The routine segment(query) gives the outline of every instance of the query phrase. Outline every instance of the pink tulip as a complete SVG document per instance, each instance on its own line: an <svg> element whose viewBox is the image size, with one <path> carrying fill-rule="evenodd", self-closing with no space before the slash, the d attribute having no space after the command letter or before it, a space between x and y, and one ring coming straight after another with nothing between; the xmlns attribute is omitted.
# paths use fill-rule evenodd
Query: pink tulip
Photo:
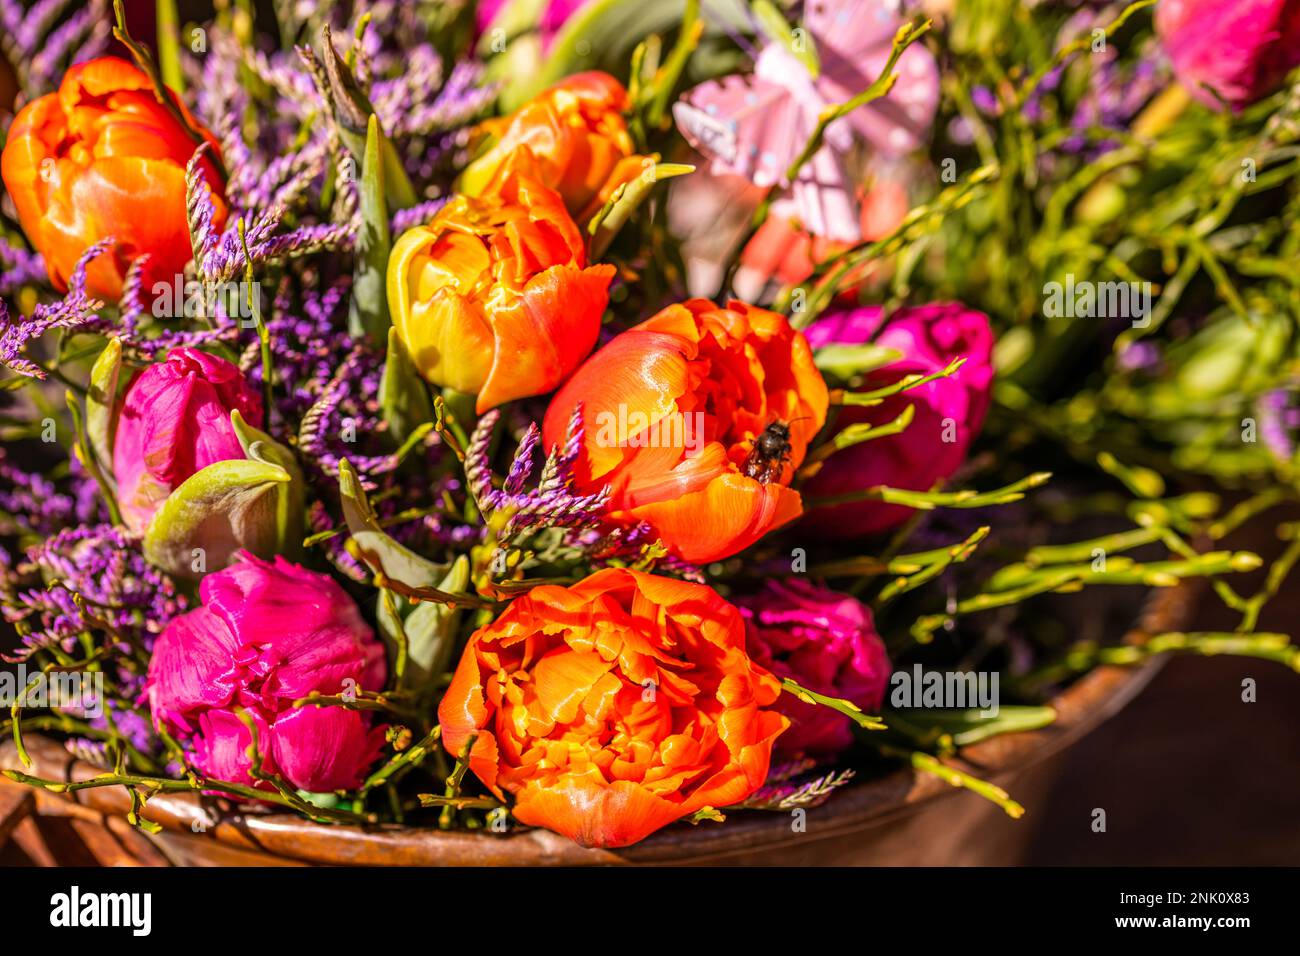
<svg viewBox="0 0 1300 956"><path fill-rule="evenodd" d="M548 51L555 38L570 17L578 11L589 0L548 0L543 5L537 20L537 26L541 36L543 52ZM498 17L509 5L508 0L480 0L477 9L476 17L479 34L486 33L492 26Z"/></svg>
<svg viewBox="0 0 1300 956"><path fill-rule="evenodd" d="M1161 0L1155 11L1155 27L1180 82L1192 96L1212 107L1218 107L1221 98L1236 111L1275 90L1289 71L1300 63L1300 0Z"/></svg>
<svg viewBox="0 0 1300 956"><path fill-rule="evenodd" d="M821 470L802 486L805 500L838 495L880 485L923 492L952 475L963 462L983 422L991 398L993 337L987 316L956 302L901 309L881 329L882 309L871 307L830 312L804 332L814 350L832 344L858 344L873 342L901 353L901 359L869 374L864 388L881 387L910 374L935 374L960 356L968 360L956 373L885 400L882 404L864 408L846 407L835 421L837 429L859 422L882 424L896 419L911 402L915 407L913 422L901 433L848 447L827 459ZM804 524L834 538L873 534L901 524L913 511L905 507L869 500L813 509Z"/></svg>
<svg viewBox="0 0 1300 956"><path fill-rule="evenodd" d="M231 411L236 409L249 424L261 428L263 416L260 394L246 382L238 368L230 362L195 349L182 347L172 350L164 361L145 369L128 389L116 428L113 452L113 470L118 486L118 498L124 520L133 532L142 532L164 499L191 475L216 462L246 457L231 423Z"/></svg>
<svg viewBox="0 0 1300 956"><path fill-rule="evenodd" d="M361 617L356 605L333 579L278 558L269 563L244 552L239 563L204 577L200 592L202 605L172 620L155 645L145 690L155 722L191 745L192 762L202 774L230 782L248 783L250 732L234 711L242 707L255 723L264 770L279 775L300 790L325 792L358 786L383 743L383 728L372 728L367 714L335 706L297 708L293 702L316 691L328 696L383 689L386 669L383 648Z"/></svg>
<svg viewBox="0 0 1300 956"><path fill-rule="evenodd" d="M891 670L886 650L875 629L870 609L854 598L797 578L782 583L770 582L760 594L734 599L747 621L747 649L753 660L779 677L792 679L809 690L850 700L868 713L878 712ZM784 757L836 754L853 743L852 721L846 716L824 706L804 703L789 695L782 695L775 707L791 719L791 727L775 741L775 753Z"/></svg>

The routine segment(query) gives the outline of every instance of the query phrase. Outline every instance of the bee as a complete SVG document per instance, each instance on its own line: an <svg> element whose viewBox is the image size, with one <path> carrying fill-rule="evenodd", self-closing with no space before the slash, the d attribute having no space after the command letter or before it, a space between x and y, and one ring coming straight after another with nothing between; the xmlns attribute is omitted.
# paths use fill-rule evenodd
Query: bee
<svg viewBox="0 0 1300 956"><path fill-rule="evenodd" d="M753 446L744 463L744 472L746 476L758 480L763 485L779 479L791 456L790 426L794 422L785 422L778 419L771 421L753 441Z"/></svg>

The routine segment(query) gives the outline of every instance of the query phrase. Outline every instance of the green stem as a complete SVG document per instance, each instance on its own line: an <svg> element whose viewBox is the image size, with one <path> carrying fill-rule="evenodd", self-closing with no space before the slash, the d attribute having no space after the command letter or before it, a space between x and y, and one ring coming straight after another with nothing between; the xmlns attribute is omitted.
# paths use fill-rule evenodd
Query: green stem
<svg viewBox="0 0 1300 956"><path fill-rule="evenodd" d="M854 703L846 699L828 696L807 689L790 678L783 678L782 689L806 703L825 706L847 716L865 730L883 730L887 727L880 718L867 715Z"/></svg>

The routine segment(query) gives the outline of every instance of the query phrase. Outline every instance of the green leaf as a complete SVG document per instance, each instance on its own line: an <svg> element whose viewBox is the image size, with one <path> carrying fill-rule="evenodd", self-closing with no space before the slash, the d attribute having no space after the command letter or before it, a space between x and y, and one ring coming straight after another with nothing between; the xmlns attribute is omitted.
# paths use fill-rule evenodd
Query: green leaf
<svg viewBox="0 0 1300 956"><path fill-rule="evenodd" d="M447 571L446 567L427 560L397 542L382 529L370 504L357 474L345 458L339 464L339 486L343 512L358 556L376 573L390 580L411 588L436 587Z"/></svg>
<svg viewBox="0 0 1300 956"><path fill-rule="evenodd" d="M248 424L237 410L232 410L232 425L248 459L279 467L289 475L289 480L277 490L275 553L293 557L300 555L302 545L305 499L305 480L295 456L289 448L277 442L266 433Z"/></svg>
<svg viewBox="0 0 1300 956"><path fill-rule="evenodd" d="M334 48L329 27L325 25L321 32L322 59L328 84L328 98L343 144L355 158L364 159L370 119L374 115L374 109L351 70ZM383 156L383 172L385 196L390 214L415 205L418 198L395 147L386 137L380 137L380 146Z"/></svg>
<svg viewBox="0 0 1300 956"><path fill-rule="evenodd" d="M695 167L687 164L653 163L634 179L617 188L604 207L593 217L588 226L588 232L592 235L590 257L592 261L597 260L623 226L646 199L657 182L693 172Z"/></svg>
<svg viewBox="0 0 1300 956"><path fill-rule="evenodd" d="M366 336L375 344L382 343L390 323L386 300L386 273L391 244L385 194L385 171L381 156L386 139L375 115L371 114L368 119L360 191L361 228L358 234L353 288L349 313L349 330L355 336Z"/></svg>
<svg viewBox="0 0 1300 956"><path fill-rule="evenodd" d="M184 93L185 88L183 72L181 66L179 36L179 18L175 0L156 0L156 31L159 67L164 84L179 93Z"/></svg>
<svg viewBox="0 0 1300 956"><path fill-rule="evenodd" d="M86 398L86 435L89 447L99 464L107 469L111 464L115 423L114 418L115 407L120 377L122 346L118 338L110 338L91 370L89 387Z"/></svg>
<svg viewBox="0 0 1300 956"><path fill-rule="evenodd" d="M115 497L115 484L105 472L95 454L90 447L80 406L74 393L69 388L65 393L65 402L73 420L74 439L72 443L72 452L96 482L104 498L113 524L121 523L121 515Z"/></svg>
<svg viewBox="0 0 1300 956"><path fill-rule="evenodd" d="M214 463L191 476L167 497L144 533L144 556L156 566L179 578L195 579L229 564L237 551L244 548L264 559L277 554L277 528L280 512L279 489L293 480L284 468L264 460L236 459Z"/></svg>
<svg viewBox="0 0 1300 956"><path fill-rule="evenodd" d="M429 601L414 603L399 597L400 606L407 610L401 625L407 639L407 661L402 681L403 685L418 690L424 688L438 675L446 671L455 645L455 640L462 611L450 605ZM467 591L470 581L470 565L467 557L461 554L446 574L436 585L440 590L451 593L461 593ZM391 615L381 601L379 617L381 628L392 625Z"/></svg>
<svg viewBox="0 0 1300 956"><path fill-rule="evenodd" d="M395 328L388 328L388 342L386 359L380 385L380 401L383 417L398 442L405 442L420 426L433 420L434 412L426 384L419 374Z"/></svg>
<svg viewBox="0 0 1300 956"><path fill-rule="evenodd" d="M817 349L813 355L815 365L822 371L845 381L870 371L889 365L902 357L902 352L872 343L855 345L833 344Z"/></svg>

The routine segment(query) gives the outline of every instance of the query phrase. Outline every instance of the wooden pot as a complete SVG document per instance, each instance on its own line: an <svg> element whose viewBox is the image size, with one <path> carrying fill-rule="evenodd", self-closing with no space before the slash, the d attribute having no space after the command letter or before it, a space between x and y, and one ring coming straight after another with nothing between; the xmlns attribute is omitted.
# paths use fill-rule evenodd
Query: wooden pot
<svg viewBox="0 0 1300 956"><path fill-rule="evenodd" d="M903 770L841 788L824 805L808 810L805 829L795 833L790 814L757 811L732 813L725 823L676 824L631 847L617 850L585 849L550 831L527 829L504 835L389 825L366 827L315 824L294 814L221 812L221 802L191 794L161 794L149 800L146 816L164 827L161 833L149 837L124 821L131 802L122 787L91 789L68 795L34 791L0 778L0 846L8 832L27 857L45 865L100 862L109 865L589 865L632 864L711 865L995 865L1015 862L1032 831L1033 806L1049 789L1060 753L1125 705L1149 682L1160 662L1154 660L1136 668L1100 667L1079 679L1050 701L1058 719L1046 728L995 737L961 749L954 764L1007 788L1028 810L1027 819L1013 822L997 807L934 776ZM1197 588L1186 584L1152 592L1126 643L1141 643L1151 634L1180 629L1189 617ZM26 740L34 765L28 772L45 778L74 781L95 776L100 770L74 758L54 739L33 737ZM0 746L0 768L21 769L11 741Z"/></svg>

